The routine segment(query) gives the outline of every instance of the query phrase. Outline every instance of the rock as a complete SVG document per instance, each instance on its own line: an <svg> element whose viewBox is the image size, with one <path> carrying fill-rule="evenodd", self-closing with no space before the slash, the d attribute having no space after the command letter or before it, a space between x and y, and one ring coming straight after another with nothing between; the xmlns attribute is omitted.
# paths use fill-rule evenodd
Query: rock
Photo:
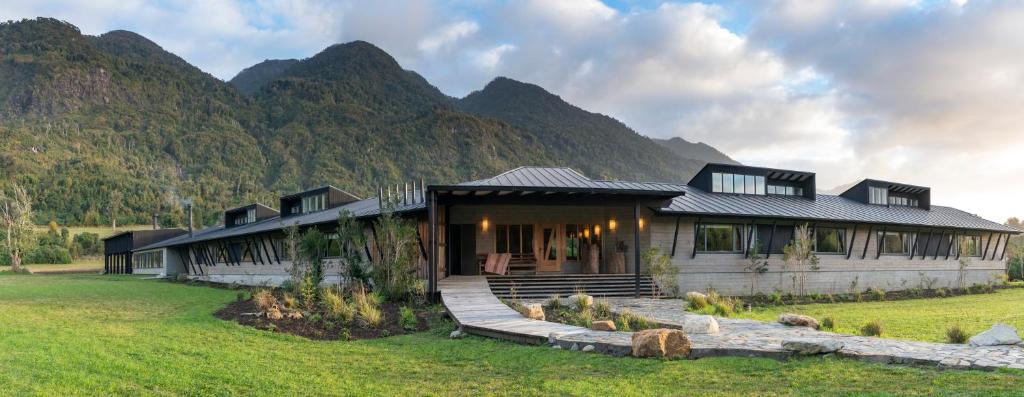
<svg viewBox="0 0 1024 397"><path fill-rule="evenodd" d="M804 326L817 330L819 327L818 321L812 317L789 313L784 313L779 315L778 321L779 323L790 326Z"/></svg>
<svg viewBox="0 0 1024 397"><path fill-rule="evenodd" d="M691 292L687 292L685 296L688 301L695 299L702 299L706 300L707 298L708 297L704 294L699 292L693 291L689 291Z"/></svg>
<svg viewBox="0 0 1024 397"><path fill-rule="evenodd" d="M451 332L449 336L452 339L460 339L464 337L465 335L463 331L456 329Z"/></svg>
<svg viewBox="0 0 1024 397"><path fill-rule="evenodd" d="M1021 343L1022 341L1015 328L1005 324L996 324L988 330L981 333L970 338L968 342L970 346L987 346L1012 345Z"/></svg>
<svg viewBox="0 0 1024 397"><path fill-rule="evenodd" d="M291 311L287 312L286 317L290 319L301 319L303 318L303 314L299 311Z"/></svg>
<svg viewBox="0 0 1024 397"><path fill-rule="evenodd" d="M281 312L276 306L273 306L267 310L266 311L266 317L271 320L280 320L283 318L283 314Z"/></svg>
<svg viewBox="0 0 1024 397"><path fill-rule="evenodd" d="M713 335L719 333L719 326L717 321L712 315L686 315L682 325L682 330L688 334L708 334Z"/></svg>
<svg viewBox="0 0 1024 397"><path fill-rule="evenodd" d="M580 306L576 301L582 300L586 307L592 307L594 300L592 296L584 294L575 294L570 297L570 304L574 306Z"/></svg>
<svg viewBox="0 0 1024 397"><path fill-rule="evenodd" d="M573 343L570 348L570 351L578 351L579 349L579 345L577 343Z"/></svg>
<svg viewBox="0 0 1024 397"><path fill-rule="evenodd" d="M660 328L662 329L654 329L642 330L634 333L632 337L632 355L636 357L658 357L673 358L686 357L690 354L691 346L691 342L685 333L680 330Z"/></svg>
<svg viewBox="0 0 1024 397"><path fill-rule="evenodd" d="M596 349L594 345L586 345L580 350L583 352L592 352Z"/></svg>
<svg viewBox="0 0 1024 397"><path fill-rule="evenodd" d="M553 345L552 347L553 349L557 349L559 350L563 348L559 345Z"/></svg>
<svg viewBox="0 0 1024 397"><path fill-rule="evenodd" d="M545 314L542 305L537 303L524 306L522 314L526 317L530 319L544 321L545 319Z"/></svg>
<svg viewBox="0 0 1024 397"><path fill-rule="evenodd" d="M614 322L610 320L601 320L597 321L593 321L591 328L597 331L616 331L616 326Z"/></svg>
<svg viewBox="0 0 1024 397"><path fill-rule="evenodd" d="M803 338L799 339L782 340L782 348L786 350L794 352L801 355L810 355L830 353L835 352L843 348L844 345L842 341L826 338Z"/></svg>

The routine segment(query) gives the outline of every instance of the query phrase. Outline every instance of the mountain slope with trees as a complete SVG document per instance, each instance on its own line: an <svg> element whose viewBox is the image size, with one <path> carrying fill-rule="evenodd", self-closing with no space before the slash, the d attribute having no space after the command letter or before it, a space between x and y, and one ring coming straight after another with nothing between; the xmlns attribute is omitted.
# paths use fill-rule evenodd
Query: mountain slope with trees
<svg viewBox="0 0 1024 397"><path fill-rule="evenodd" d="M566 165L595 177L684 182L705 160L686 159L609 117L584 111L535 86L504 79L495 80L484 89L463 99L448 97L417 73L404 69L387 53L367 42L339 43L305 60L269 60L246 69L228 83L211 76L141 36L124 30L96 36L83 35L75 26L51 18L0 23L0 185L17 181L33 196L37 224L55 220L62 224L148 223L153 212L161 214L163 225L181 225L180 199L188 197L195 199L198 224L215 224L222 209L254 201L276 206L278 195L329 183L362 196L372 194L379 185L423 178L434 184L486 177L520 165Z"/></svg>

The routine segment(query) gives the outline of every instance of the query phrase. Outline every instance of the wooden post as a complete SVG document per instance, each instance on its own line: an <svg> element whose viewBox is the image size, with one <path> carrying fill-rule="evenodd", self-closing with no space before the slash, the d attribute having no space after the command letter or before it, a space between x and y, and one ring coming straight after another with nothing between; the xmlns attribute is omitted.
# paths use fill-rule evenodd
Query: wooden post
<svg viewBox="0 0 1024 397"><path fill-rule="evenodd" d="M640 263L641 259L640 246L640 203L638 199L634 203L633 219L634 217L634 271L635 297L640 298Z"/></svg>
<svg viewBox="0 0 1024 397"><path fill-rule="evenodd" d="M678 241L678 236L681 216L677 216L676 218L674 235L670 257L674 257L675 254Z"/></svg>
<svg viewBox="0 0 1024 397"><path fill-rule="evenodd" d="M929 248L931 239L932 239L933 234L933 230L929 230L928 239L927 237L926 242L922 252L921 259L924 260L927 253L927 249Z"/></svg>
<svg viewBox="0 0 1024 397"><path fill-rule="evenodd" d="M854 223L853 227L853 231L849 244L845 247L847 251L846 258L848 261L850 258L852 253L853 245L855 241L856 235L857 237L858 225Z"/></svg>
<svg viewBox="0 0 1024 397"><path fill-rule="evenodd" d="M881 249L883 242L887 235L887 227L883 227L882 230L882 236L876 243L876 260L880 258L881 253ZM915 235L915 239L917 238Z"/></svg>
<svg viewBox="0 0 1024 397"><path fill-rule="evenodd" d="M1006 236L1005 242L1003 244L1003 248L1000 257L1000 261L1004 260L1008 244L1011 237L1011 235L1007 233Z"/></svg>
<svg viewBox="0 0 1024 397"><path fill-rule="evenodd" d="M436 279L438 254L437 249L437 218L436 193L431 192L427 198L429 229L430 258L428 266L428 289L431 301L435 301L435 295L437 291Z"/></svg>
<svg viewBox="0 0 1024 397"><path fill-rule="evenodd" d="M988 252L989 251L989 247L991 243L992 236L995 234L991 232L985 244L983 254L981 258L981 262L985 260Z"/></svg>
<svg viewBox="0 0 1024 397"><path fill-rule="evenodd" d="M765 259L769 259L771 254L772 248L777 227L777 221L773 221L772 228L769 238L768 247L767 247Z"/></svg>
<svg viewBox="0 0 1024 397"><path fill-rule="evenodd" d="M872 235L873 229L873 225L869 225L869 228L867 232L866 239L863 250L861 259L863 260L866 258L866 254L868 247L870 243L870 239Z"/></svg>

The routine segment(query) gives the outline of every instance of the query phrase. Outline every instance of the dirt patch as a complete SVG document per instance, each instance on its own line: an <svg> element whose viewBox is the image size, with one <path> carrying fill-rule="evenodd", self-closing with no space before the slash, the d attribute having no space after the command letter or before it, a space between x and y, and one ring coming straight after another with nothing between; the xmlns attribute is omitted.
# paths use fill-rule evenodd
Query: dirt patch
<svg viewBox="0 0 1024 397"><path fill-rule="evenodd" d="M267 319L252 300L233 302L213 314L220 319L237 322L244 325L264 330L295 335L317 340L352 340L371 339L419 332L427 330L442 317L442 313L432 311L430 307L423 305L410 306L416 314L418 322L414 329L404 329L400 322L400 305L389 302L382 303L380 307L384 314L384 322L377 328L365 326L358 318L347 323L328 319L315 313L305 313L303 318L290 318L286 315L283 319L275 320Z"/></svg>

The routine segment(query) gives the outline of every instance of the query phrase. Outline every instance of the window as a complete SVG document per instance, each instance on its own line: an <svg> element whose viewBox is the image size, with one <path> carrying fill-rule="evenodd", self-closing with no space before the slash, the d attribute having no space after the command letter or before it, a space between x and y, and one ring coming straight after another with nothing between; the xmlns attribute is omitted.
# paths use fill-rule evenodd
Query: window
<svg viewBox="0 0 1024 397"><path fill-rule="evenodd" d="M247 210L246 219L246 223L251 223L255 222L256 218L256 210L255 208Z"/></svg>
<svg viewBox="0 0 1024 397"><path fill-rule="evenodd" d="M976 235L969 235L965 236L959 236L957 248L958 253L961 249L960 256L979 257L983 254L982 253L981 237Z"/></svg>
<svg viewBox="0 0 1024 397"><path fill-rule="evenodd" d="M722 173L712 173L712 192L719 193L757 194L761 195L765 194L765 176L746 175Z"/></svg>
<svg viewBox="0 0 1024 397"><path fill-rule="evenodd" d="M886 188L876 187L869 187L869 204L887 205L888 201L888 191Z"/></svg>
<svg viewBox="0 0 1024 397"><path fill-rule="evenodd" d="M906 197L893 196L889 196L888 199L889 204L895 206L907 206L914 207L918 206L919 201L917 199Z"/></svg>
<svg viewBox="0 0 1024 397"><path fill-rule="evenodd" d="M846 252L845 241L845 229L831 228L814 228L814 251L820 253L834 253L841 254Z"/></svg>
<svg viewBox="0 0 1024 397"><path fill-rule="evenodd" d="M582 225L569 224L565 225L566 249L565 260L578 260L580 256L581 243L581 230L583 229Z"/></svg>
<svg viewBox="0 0 1024 397"><path fill-rule="evenodd" d="M495 253L519 253L526 254L533 253L533 225L496 225L496 231Z"/></svg>
<svg viewBox="0 0 1024 397"><path fill-rule="evenodd" d="M325 258L336 258L341 256L341 242L339 236L336 234L328 236L327 247L327 251L325 254Z"/></svg>
<svg viewBox="0 0 1024 397"><path fill-rule="evenodd" d="M803 188L799 187L790 186L774 185L767 185L767 194L772 195L780 195L799 196L803 196Z"/></svg>
<svg viewBox="0 0 1024 397"><path fill-rule="evenodd" d="M325 210L326 208L326 202L327 194L325 193L304 197L302 199L302 206L301 213L307 213Z"/></svg>
<svg viewBox="0 0 1024 397"><path fill-rule="evenodd" d="M136 269L154 269L163 267L163 258L162 251L151 251L149 252L137 253L133 255L132 262L132 267Z"/></svg>
<svg viewBox="0 0 1024 397"><path fill-rule="evenodd" d="M738 225L706 224L701 224L698 230L696 239L697 243L697 251L702 252L741 252L742 238L741 233L744 226Z"/></svg>
<svg viewBox="0 0 1024 397"><path fill-rule="evenodd" d="M898 254L901 255L909 255L913 247L914 238L916 238L915 233L903 232L878 232L877 237L879 242L881 240L881 254L890 255Z"/></svg>

